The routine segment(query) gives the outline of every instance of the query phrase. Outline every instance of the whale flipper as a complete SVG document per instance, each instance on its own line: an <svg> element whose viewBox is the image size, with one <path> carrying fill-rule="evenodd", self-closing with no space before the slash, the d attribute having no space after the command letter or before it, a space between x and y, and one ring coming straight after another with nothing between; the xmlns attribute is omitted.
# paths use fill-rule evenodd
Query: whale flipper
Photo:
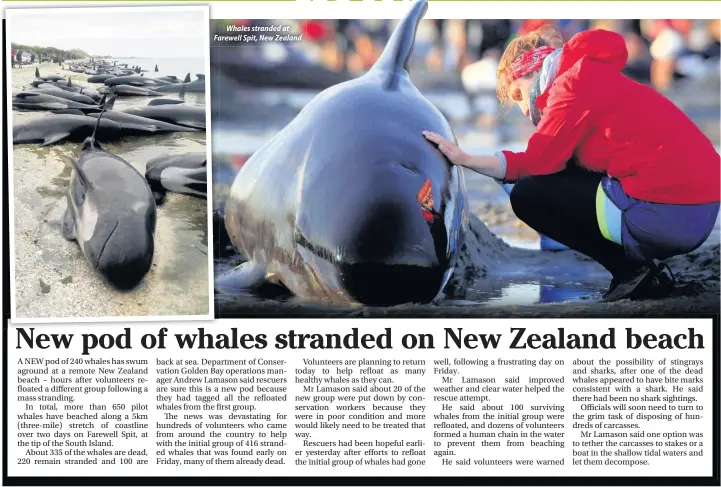
<svg viewBox="0 0 721 487"><path fill-rule="evenodd" d="M215 281L215 291L217 294L236 295L254 295L266 297L276 297L280 295L289 295L290 293L285 286L269 281L266 277L267 273L264 267L253 262L249 261L219 276Z"/></svg>
<svg viewBox="0 0 721 487"><path fill-rule="evenodd" d="M191 120L188 121L178 120L174 124L179 125L185 127L192 128L200 130L205 130L206 128L205 123L202 123Z"/></svg>
<svg viewBox="0 0 721 487"><path fill-rule="evenodd" d="M65 239L71 241L77 240L75 220L72 212L69 205L67 206L63 217L62 228L62 234Z"/></svg>
<svg viewBox="0 0 721 487"><path fill-rule="evenodd" d="M144 124L126 123L122 123L121 126L126 129L131 129L140 131L153 133L159 130L156 125L148 124L142 125Z"/></svg>
<svg viewBox="0 0 721 487"><path fill-rule="evenodd" d="M43 143L39 145L41 146L48 146L56 143L70 136L70 133L66 132L62 133L58 133L48 137L44 139Z"/></svg>
<svg viewBox="0 0 721 487"><path fill-rule="evenodd" d="M67 109L69 105L59 102L45 102L47 103L42 103L37 105L44 108L42 109L49 110L60 110Z"/></svg>
<svg viewBox="0 0 721 487"><path fill-rule="evenodd" d="M153 189L152 192L155 199L156 206L159 206L163 204L166 198L167 193L164 191Z"/></svg>

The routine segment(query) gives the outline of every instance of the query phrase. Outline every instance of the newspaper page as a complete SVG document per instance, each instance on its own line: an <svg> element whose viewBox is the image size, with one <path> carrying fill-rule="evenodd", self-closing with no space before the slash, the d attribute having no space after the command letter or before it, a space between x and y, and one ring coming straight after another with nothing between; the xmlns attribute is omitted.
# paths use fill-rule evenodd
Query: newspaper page
<svg viewBox="0 0 721 487"><path fill-rule="evenodd" d="M719 485L719 312L721 308L719 22L702 2L524 3L522 12L507 2L337 1L298 0L279 4L259 1L164 5L13 1L3 6L5 125L3 177L3 485L291 485L570 484L619 485Z"/></svg>

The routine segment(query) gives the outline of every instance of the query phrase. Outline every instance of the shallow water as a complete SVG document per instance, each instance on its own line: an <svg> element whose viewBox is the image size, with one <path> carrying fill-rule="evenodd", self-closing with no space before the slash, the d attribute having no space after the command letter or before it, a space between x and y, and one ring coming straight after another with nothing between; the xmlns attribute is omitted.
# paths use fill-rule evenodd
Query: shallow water
<svg viewBox="0 0 721 487"><path fill-rule="evenodd" d="M71 171L62 156L77 157L82 144L67 142L47 147L36 145L18 145L13 148L13 180L15 227L15 298L17 318L66 317L203 315L209 314L208 249L208 221L206 200L170 193L165 203L158 207L153 266L139 286L128 293L116 291L101 280L84 257L77 243L66 241L60 232L63 213L66 207L66 194ZM104 149L123 158L144 175L147 162L154 157L193 152L206 152L206 132L126 137L118 142L102 144ZM34 68L25 67L11 71L13 92L19 91L34 79ZM57 64L40 65L41 76L52 74L68 75L84 85L88 76L58 69ZM152 97L119 97L115 103L115 110L146 105ZM46 111L23 112L13 111L13 125L51 115ZM205 106L205 94L187 93L185 99L186 105ZM101 88L101 84L88 84L94 89ZM185 73L173 73L182 78Z"/></svg>

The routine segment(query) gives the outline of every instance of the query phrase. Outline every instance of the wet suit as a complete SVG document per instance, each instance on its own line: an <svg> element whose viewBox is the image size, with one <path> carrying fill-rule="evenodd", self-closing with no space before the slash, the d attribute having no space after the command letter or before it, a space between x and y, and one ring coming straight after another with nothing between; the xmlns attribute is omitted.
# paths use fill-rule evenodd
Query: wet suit
<svg viewBox="0 0 721 487"><path fill-rule="evenodd" d="M561 49L548 56L532 90L529 106L532 119L539 124L525 152L500 151L496 154L500 161L504 183L515 182L510 196L515 215L537 231L593 258L611 272L613 279L605 298L611 300L641 296L644 288L659 277L660 269L654 261L689 252L699 247L710 235L719 212L721 166L718 154L711 143L686 115L652 88L638 84L619 73L628 57L622 36L608 31L588 31L576 35ZM551 67L553 72L542 85L543 69Z"/></svg>

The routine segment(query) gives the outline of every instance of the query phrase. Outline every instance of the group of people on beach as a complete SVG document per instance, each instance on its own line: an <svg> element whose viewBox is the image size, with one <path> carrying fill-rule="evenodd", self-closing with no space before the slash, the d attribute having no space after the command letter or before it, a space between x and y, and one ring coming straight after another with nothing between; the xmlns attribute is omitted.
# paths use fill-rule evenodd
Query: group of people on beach
<svg viewBox="0 0 721 487"><path fill-rule="evenodd" d="M34 65L36 57L34 53L29 53L30 58L28 63L23 62L23 56L24 52L20 50L11 49L11 64L12 68L19 67L17 68L22 68L24 64ZM52 61L62 66L63 58L61 54L57 54Z"/></svg>
<svg viewBox="0 0 721 487"><path fill-rule="evenodd" d="M600 29L615 32L623 38L628 54L626 74L640 81L647 82L659 90L667 90L682 70L679 65L679 60L690 55L704 58L718 58L721 54L721 30L719 20L656 19L652 20L552 20L462 19L444 20L430 20L418 30L414 52L429 71L462 70L471 63L487 58L497 65L506 46L514 39L534 31L545 24L553 27L565 41L582 31ZM358 20L298 20L296 30L304 34L304 47L315 51L323 64L330 69L362 73L376 62L393 29L391 20L362 19Z"/></svg>

